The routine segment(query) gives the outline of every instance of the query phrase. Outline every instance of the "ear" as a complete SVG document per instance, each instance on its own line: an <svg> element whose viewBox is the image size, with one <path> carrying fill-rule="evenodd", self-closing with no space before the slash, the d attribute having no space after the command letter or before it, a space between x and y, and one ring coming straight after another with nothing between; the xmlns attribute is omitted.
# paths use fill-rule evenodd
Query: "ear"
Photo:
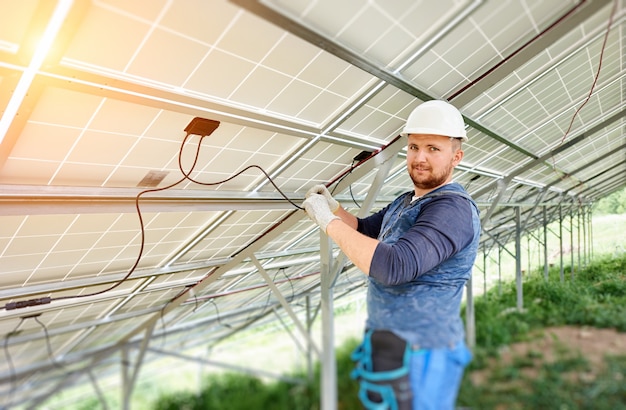
<svg viewBox="0 0 626 410"><path fill-rule="evenodd" d="M462 160L464 156L464 151L461 149L455 150L452 162L453 166L456 167Z"/></svg>

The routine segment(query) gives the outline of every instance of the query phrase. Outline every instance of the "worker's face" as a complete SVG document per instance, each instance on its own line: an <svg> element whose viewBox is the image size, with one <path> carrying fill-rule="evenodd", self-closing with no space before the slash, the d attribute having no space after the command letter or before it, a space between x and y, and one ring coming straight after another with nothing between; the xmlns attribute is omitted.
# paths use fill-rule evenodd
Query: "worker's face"
<svg viewBox="0 0 626 410"><path fill-rule="evenodd" d="M452 179L453 170L461 161L463 157L463 152L459 140L455 140L445 136L424 134L410 134L408 137L407 154L407 166L408 172L416 188L420 190L431 190L440 186L448 182Z"/></svg>

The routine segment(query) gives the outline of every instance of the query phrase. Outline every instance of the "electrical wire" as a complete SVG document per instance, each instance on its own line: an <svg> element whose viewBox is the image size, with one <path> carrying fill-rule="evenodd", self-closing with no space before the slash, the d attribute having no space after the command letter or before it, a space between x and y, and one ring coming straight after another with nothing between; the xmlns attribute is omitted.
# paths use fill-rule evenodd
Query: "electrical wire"
<svg viewBox="0 0 626 410"><path fill-rule="evenodd" d="M46 346L49 358L52 363L55 367L59 368L63 367L62 365L55 360L51 345L49 334L47 328L44 323L39 320L39 314L31 317L42 327L45 335Z"/></svg>
<svg viewBox="0 0 626 410"><path fill-rule="evenodd" d="M272 282L276 284L276 279L279 273L283 272L282 273L286 280L288 281L291 288L291 295L288 299L288 301L292 301L295 296L295 289L293 285L292 280L286 273L284 267L280 267L274 274L272 278ZM254 316L254 320L261 318L266 314L271 303L270 302L272 294L272 290L268 289L267 297L263 306L259 311L260 313ZM249 321L253 316L249 312L246 317L245 321Z"/></svg>
<svg viewBox="0 0 626 410"><path fill-rule="evenodd" d="M224 326L230 329L234 328L230 325L231 324L221 322L220 313L217 303L216 303L213 298L209 299L209 302L213 304L215 308L216 313L217 321L219 325Z"/></svg>
<svg viewBox="0 0 626 410"><path fill-rule="evenodd" d="M618 0L614 0L612 10L610 14L608 23L601 48L598 65L593 82L587 96L581 105L577 109L573 115L567 129L560 142L559 146L564 142L567 136L571 130L574 121L581 109L587 104L590 99L592 95L600 75L604 53L614 17L617 9Z"/></svg>
<svg viewBox="0 0 626 410"><path fill-rule="evenodd" d="M289 299L289 301L293 300L295 296L295 291L291 278L286 274L286 270L283 266L280 270L285 278L288 282L290 286L291 290L291 295Z"/></svg>
<svg viewBox="0 0 626 410"><path fill-rule="evenodd" d="M341 176L335 183L335 185L330 193L333 194L338 186L345 178L351 174L358 164L356 160L353 160L349 169L348 172ZM349 186L349 192L352 199L356 206L360 209L361 205L357 202L353 194L352 187L351 183Z"/></svg>
<svg viewBox="0 0 626 410"><path fill-rule="evenodd" d="M11 385L8 396L7 404L10 404L14 392L17 387L17 377L13 361L10 353L8 344L11 337L19 334L20 333L19 329L26 319L34 319L42 328L44 332L47 351L49 359L54 366L58 368L64 367L54 359L52 348L48 331L46 326L39 318L40 314L38 313L32 315L20 317L20 320L16 327L10 332L5 335L4 340L4 352L9 368L9 372L11 381Z"/></svg>
<svg viewBox="0 0 626 410"><path fill-rule="evenodd" d="M275 183L269 174L261 166L254 164L246 167L240 171L221 181L213 182L203 182L190 177L198 161L204 135L200 137L194 159L189 171L185 171L182 162L182 156L185 145L192 134L188 133L183 140L178 155L178 167L183 176L177 181L164 187L143 190L135 196L135 206L140 226L141 239L139 252L134 263L124 277L105 289L90 293L56 297L45 297L8 303L4 305L0 309L10 310L46 304L56 301L83 298L103 294L116 288L129 279L140 263L145 247L145 225L140 205L140 198L149 193L162 191L170 189L187 180L203 186L211 186L224 184L253 168L258 169L278 192L292 205L297 209L302 210L305 209L292 201ZM9 403L17 382L14 365L8 347L9 339L16 334L26 318L22 317L20 321L13 331L5 335L4 350L9 366L11 377L11 390L8 397ZM38 318L39 314L32 316L42 327L45 335L48 354L54 366L61 366L54 358L47 328ZM231 325L221 322L219 309L214 299L208 301L213 304L216 310L218 324L232 329ZM169 301L161 311L161 319L165 328L163 313L166 306L174 300L183 295L193 285L186 288ZM292 293L291 300L296 296L292 281L286 274L282 267L273 278L281 271L290 284ZM341 176L337 184L353 171L355 167L354 161L348 172ZM195 311L198 306L198 298L194 295L196 303ZM269 294L264 311L269 306ZM355 205L359 205L352 195ZM355 165L360 164L363 160Z"/></svg>
<svg viewBox="0 0 626 410"><path fill-rule="evenodd" d="M614 0L612 9L610 13L609 18L599 56L598 67L595 74L594 79L587 95L583 102L576 110L572 116L568 127L556 148L560 147L565 141L573 126L573 124L578 114L589 101L592 95L600 75L604 53L615 14L617 10L618 0ZM557 172L556 164L556 160L554 156L552 156L552 166L555 172ZM566 179L570 174L563 174L560 179Z"/></svg>
<svg viewBox="0 0 626 410"><path fill-rule="evenodd" d="M297 209L303 210L303 208L291 200L276 184L271 177L263 168L256 164L250 165L238 172L223 180L215 182L204 182L196 180L190 176L197 164L203 140L205 136L201 136L197 146L194 159L189 171L185 171L182 162L182 156L184 148L192 134L188 133L183 140L178 155L178 167L183 176L177 181L169 185L163 187L147 189L138 193L135 198L135 206L140 226L141 239L138 255L134 263L125 276L105 289L89 293L63 296L34 299L4 305L1 309L10 310L18 308L46 304L54 301L83 298L99 295L110 291L116 288L129 279L140 263L145 247L145 225L140 206L140 198L147 194L167 190L172 188L187 180L200 185L207 186L211 186L220 185L230 181L247 171L253 168L260 170L265 177L278 192L292 205Z"/></svg>
<svg viewBox="0 0 626 410"><path fill-rule="evenodd" d="M7 405L11 402L13 394L17 384L17 376L15 373L15 369L14 364L9 351L8 345L10 337L19 334L19 329L26 318L22 317L21 316L21 320L13 330L5 335L4 342L4 351L7 362L9 366L9 371L11 383L7 399Z"/></svg>

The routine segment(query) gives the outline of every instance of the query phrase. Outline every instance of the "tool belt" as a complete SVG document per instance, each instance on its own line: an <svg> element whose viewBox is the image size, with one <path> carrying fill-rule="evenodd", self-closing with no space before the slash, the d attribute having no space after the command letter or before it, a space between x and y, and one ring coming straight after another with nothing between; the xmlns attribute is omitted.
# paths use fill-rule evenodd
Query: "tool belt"
<svg viewBox="0 0 626 410"><path fill-rule="evenodd" d="M411 355L411 348L404 340L390 331L380 330L367 330L361 343L350 356L355 363L355 367L350 376L360 383L359 398L366 410L412 410L412 392L409 377L409 363Z"/></svg>

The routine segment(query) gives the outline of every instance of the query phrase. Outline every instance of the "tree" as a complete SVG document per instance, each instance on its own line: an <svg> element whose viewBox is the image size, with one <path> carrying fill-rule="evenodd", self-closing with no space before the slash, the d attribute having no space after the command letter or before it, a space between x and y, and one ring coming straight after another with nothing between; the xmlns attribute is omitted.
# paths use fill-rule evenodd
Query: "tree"
<svg viewBox="0 0 626 410"><path fill-rule="evenodd" d="M626 213L626 187L613 193L608 196L601 199L594 205L594 213L602 215L603 214L622 214Z"/></svg>

